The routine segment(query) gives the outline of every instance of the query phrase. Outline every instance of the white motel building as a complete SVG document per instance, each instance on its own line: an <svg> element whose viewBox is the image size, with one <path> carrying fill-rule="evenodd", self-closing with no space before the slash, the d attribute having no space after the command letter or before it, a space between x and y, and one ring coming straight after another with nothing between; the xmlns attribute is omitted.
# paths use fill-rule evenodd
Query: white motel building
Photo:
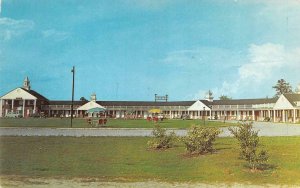
<svg viewBox="0 0 300 188"><path fill-rule="evenodd" d="M136 118L146 118L151 115L151 109L159 109L162 114L167 118L173 119L188 116L193 119L199 119L203 118L208 119L244 120L261 121L268 119L274 122L283 122L300 123L300 93L284 94L277 99L273 98L249 99L214 100L211 96L203 100L179 101L131 101L105 101L97 100L95 94L92 94L90 101L74 101L74 114L78 117L84 117L88 109L98 107L106 109L106 116L117 118L125 118L129 117ZM31 89L28 77L26 77L22 86L15 89L0 97L0 117L4 117L10 112L20 113L24 117L29 117L33 114L44 114L49 117L59 117L63 116L68 117L71 113L71 101L64 101L50 100L37 92Z"/></svg>

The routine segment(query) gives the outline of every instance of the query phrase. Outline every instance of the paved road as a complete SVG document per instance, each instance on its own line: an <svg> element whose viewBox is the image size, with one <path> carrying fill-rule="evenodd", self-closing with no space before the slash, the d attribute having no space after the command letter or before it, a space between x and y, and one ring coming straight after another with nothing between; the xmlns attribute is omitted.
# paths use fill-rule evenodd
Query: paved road
<svg viewBox="0 0 300 188"><path fill-rule="evenodd" d="M12 127L8 128L2 127L0 130L0 136L73 136L77 137L86 136L151 136L152 129L132 128L40 128ZM280 124L260 122L254 122L254 129L259 131L259 136L300 136L300 125L286 124ZM178 136L182 136L186 135L187 130L172 129L168 129L168 131L174 131ZM221 137L226 137L231 136L227 128L221 128L222 130Z"/></svg>

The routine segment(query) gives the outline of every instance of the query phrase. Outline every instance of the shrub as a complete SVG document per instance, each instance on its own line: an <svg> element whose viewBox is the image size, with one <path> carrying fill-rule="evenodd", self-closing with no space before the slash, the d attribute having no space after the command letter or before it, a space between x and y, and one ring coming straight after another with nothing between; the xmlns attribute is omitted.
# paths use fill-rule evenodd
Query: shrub
<svg viewBox="0 0 300 188"><path fill-rule="evenodd" d="M173 147L175 142L177 139L177 137L174 131L168 134L166 133L166 129L161 128L160 126L156 124L152 132L153 138L147 143L149 148L154 149L165 149Z"/></svg>
<svg viewBox="0 0 300 188"><path fill-rule="evenodd" d="M267 151L263 150L258 151L259 143L258 131L254 131L253 128L252 122L243 122L237 127L239 128L229 128L229 130L239 142L240 148L240 157L244 159L248 162L248 166L253 170L257 170L258 168L263 169L263 168L268 160L268 155Z"/></svg>
<svg viewBox="0 0 300 188"><path fill-rule="evenodd" d="M191 154L202 154L210 152L213 152L213 143L215 140L218 134L220 134L220 130L216 128L212 128L202 127L192 126L188 131L186 136L182 139L186 147L186 150Z"/></svg>

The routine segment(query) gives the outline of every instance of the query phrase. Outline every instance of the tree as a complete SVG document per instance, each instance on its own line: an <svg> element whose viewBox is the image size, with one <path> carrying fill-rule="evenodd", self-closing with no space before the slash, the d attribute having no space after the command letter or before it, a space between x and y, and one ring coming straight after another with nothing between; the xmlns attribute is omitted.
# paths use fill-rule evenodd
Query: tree
<svg viewBox="0 0 300 188"><path fill-rule="evenodd" d="M292 86L287 82L283 79L281 79L277 81L276 85L271 88L274 88L276 91L275 97L279 97L281 94L292 93L293 93L292 88Z"/></svg>
<svg viewBox="0 0 300 188"><path fill-rule="evenodd" d="M147 143L149 148L158 150L161 149L167 149L173 147L175 142L176 142L177 138L174 131L173 131L168 134L167 135L167 130L162 128L158 125L155 125L152 132L153 138Z"/></svg>
<svg viewBox="0 0 300 188"><path fill-rule="evenodd" d="M258 149L260 144L259 142L258 131L254 131L253 128L252 122L241 122L237 128L229 128L229 130L239 142L240 148L240 157L247 161L248 163L249 168L253 170L262 169L265 167L269 157L267 151L263 149L262 148L259 152Z"/></svg>
<svg viewBox="0 0 300 188"><path fill-rule="evenodd" d="M196 126L192 126L188 131L186 136L181 139L184 143L187 151L191 154L197 154L197 155L201 154L205 154L211 152L211 154L214 150L213 145L215 141L217 136L219 135L221 131L219 129L215 128L202 127Z"/></svg>
<svg viewBox="0 0 300 188"><path fill-rule="evenodd" d="M85 97L81 97L80 100L81 101L88 101Z"/></svg>
<svg viewBox="0 0 300 188"><path fill-rule="evenodd" d="M232 98L225 95L222 95L218 98L221 100L231 100Z"/></svg>

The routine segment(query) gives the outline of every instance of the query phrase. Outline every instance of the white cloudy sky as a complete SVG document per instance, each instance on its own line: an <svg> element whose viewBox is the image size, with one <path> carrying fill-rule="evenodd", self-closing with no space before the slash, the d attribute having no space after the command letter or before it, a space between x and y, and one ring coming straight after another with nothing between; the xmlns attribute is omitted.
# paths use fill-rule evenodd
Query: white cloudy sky
<svg viewBox="0 0 300 188"><path fill-rule="evenodd" d="M295 88L300 81L300 0L281 1L277 0L258 0L254 1L226 0L213 0L185 1L181 0L145 1L128 0L100 1L93 0L85 2L80 1L54 0L50 1L28 0L0 0L0 96L20 85L25 76L29 76L33 89L51 99L69 99L71 91L71 66L76 65L76 88L75 96L78 100L82 96L88 98L92 92L96 92L99 100L152 100L155 93L160 95L169 94L171 100L183 100L202 99L208 89L212 90L216 98L223 94L236 98L251 98L272 97L275 93L272 87L278 79L284 78Z"/></svg>

